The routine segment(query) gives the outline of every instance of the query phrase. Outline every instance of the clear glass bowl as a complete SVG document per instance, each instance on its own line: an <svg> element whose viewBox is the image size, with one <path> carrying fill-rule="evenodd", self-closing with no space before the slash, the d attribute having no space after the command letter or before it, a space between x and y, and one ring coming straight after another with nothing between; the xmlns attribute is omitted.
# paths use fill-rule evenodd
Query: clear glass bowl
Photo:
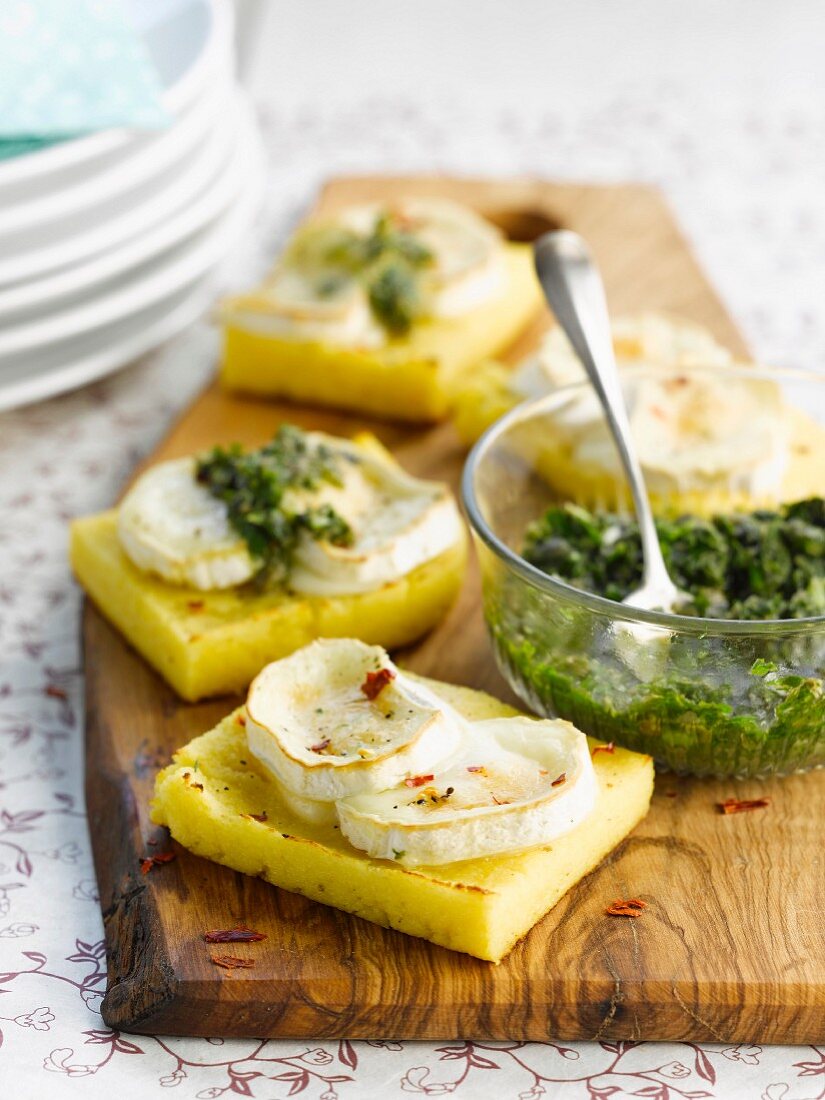
<svg viewBox="0 0 825 1100"><path fill-rule="evenodd" d="M538 570L519 555L527 524L566 499L548 483L555 415L590 389L583 382L519 406L495 424L476 445L467 460L462 487L465 507L476 539L481 564L485 618L500 668L520 697L540 715L565 717L593 736L650 754L660 765L680 773L721 777L761 777L802 771L825 765L825 617L757 622L709 619L641 611L575 588ZM747 377L773 380L781 387L784 400L821 422L825 419L825 376L799 371L766 371L748 368ZM636 378L661 376L662 372L638 367L625 373L627 386Z"/></svg>

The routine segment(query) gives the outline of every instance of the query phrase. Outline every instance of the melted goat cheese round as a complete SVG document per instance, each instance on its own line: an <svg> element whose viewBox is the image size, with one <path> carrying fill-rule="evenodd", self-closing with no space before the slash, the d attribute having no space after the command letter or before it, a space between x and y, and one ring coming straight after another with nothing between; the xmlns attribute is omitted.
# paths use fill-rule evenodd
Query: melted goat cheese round
<svg viewBox="0 0 825 1100"><path fill-rule="evenodd" d="M247 702L246 734L251 751L299 801L295 809L305 817L320 816L314 802L327 802L364 791L379 791L392 786L453 752L461 738L462 720L425 688L402 675L382 648L351 639L320 640L265 668L251 685Z"/></svg>
<svg viewBox="0 0 825 1100"><path fill-rule="evenodd" d="M321 340L341 345L371 348L381 346L386 340L384 331L373 316L363 287L353 279L343 279L332 284L329 293L320 294L318 275L284 264L274 269L261 291L239 300L239 308L233 312L233 321L249 331L306 341Z"/></svg>
<svg viewBox="0 0 825 1100"><path fill-rule="evenodd" d="M399 203L392 211L393 215L428 248L433 257L433 264L422 271L422 288L430 314L439 317L456 317L481 305L501 291L504 279L503 251L501 234L493 225L469 208L445 199L411 199Z"/></svg>
<svg viewBox="0 0 825 1100"><path fill-rule="evenodd" d="M729 491L761 495L779 491L788 462L787 425L778 388L773 383L742 378L723 369L734 364L730 353L703 327L651 313L617 320L613 327L613 345L619 367L630 365L662 368L662 378L637 378L625 384L625 397L637 451L650 490L663 493L718 487L721 481ZM583 467L615 474L621 466L597 396L591 389L570 396L552 417L554 427L570 449L570 459ZM510 385L521 398L543 396L557 387L583 382L587 374L562 330L556 325L547 335L539 353L518 368ZM719 367L719 375L690 373L690 366Z"/></svg>
<svg viewBox="0 0 825 1100"><path fill-rule="evenodd" d="M626 389L629 420L648 487L656 493L711 488L723 483L727 490L761 494L776 491L781 485L788 459L787 428L778 387L770 381L741 379L723 371L717 377L680 375L635 380ZM563 434L569 433L573 460L585 467L614 472L619 468L615 447L594 394L585 396L568 410L553 418Z"/></svg>
<svg viewBox="0 0 825 1100"><path fill-rule="evenodd" d="M118 511L118 537L123 550L138 568L172 583L186 585L200 590L217 589L243 584L253 576L257 567L244 542L231 527L225 505L210 494L195 478L196 460L191 457L158 464L142 474L123 500Z"/></svg>
<svg viewBox="0 0 825 1100"><path fill-rule="evenodd" d="M677 370L691 365L718 366L730 363L734 356L700 324L661 316L657 313L642 313L637 317L618 317L613 324L613 349L619 366L643 363ZM586 379L584 369L565 334L557 324L548 333L537 356L541 372L551 386L565 386Z"/></svg>
<svg viewBox="0 0 825 1100"><path fill-rule="evenodd" d="M358 795L337 801L341 831L351 844L374 857L400 860L409 865L449 863L544 845L579 825L593 811L598 787L585 735L566 722L515 717L468 723L456 753L429 769L430 774L379 793Z"/></svg>
<svg viewBox="0 0 825 1100"><path fill-rule="evenodd" d="M691 366L723 366L732 363L732 356L726 348L717 342L710 332L699 325L653 313L617 318L612 325L613 348L619 366L641 364L677 370ZM524 396L537 396L557 387L572 384L586 380L586 373L573 348L560 326L555 325L546 335L538 352L517 370L513 383L514 388Z"/></svg>
<svg viewBox="0 0 825 1100"><path fill-rule="evenodd" d="M396 580L444 552L463 538L463 525L455 502L445 485L411 477L399 467L352 444L323 437L328 444L353 461L344 471L344 487L342 495L329 501L349 523L353 536L351 546L338 546L304 536L296 552L289 583L292 590L309 595L328 596L369 591ZM349 486L358 483L357 495Z"/></svg>

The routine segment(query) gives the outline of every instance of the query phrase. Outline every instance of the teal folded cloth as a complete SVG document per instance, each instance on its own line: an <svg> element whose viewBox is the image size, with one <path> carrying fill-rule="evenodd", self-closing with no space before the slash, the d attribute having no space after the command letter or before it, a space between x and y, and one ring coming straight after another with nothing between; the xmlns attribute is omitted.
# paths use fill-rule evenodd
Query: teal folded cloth
<svg viewBox="0 0 825 1100"><path fill-rule="evenodd" d="M170 121L162 102L160 80L142 39L131 24L120 0L1 0L0 5L0 159L18 156L59 140L112 128L159 129Z"/></svg>

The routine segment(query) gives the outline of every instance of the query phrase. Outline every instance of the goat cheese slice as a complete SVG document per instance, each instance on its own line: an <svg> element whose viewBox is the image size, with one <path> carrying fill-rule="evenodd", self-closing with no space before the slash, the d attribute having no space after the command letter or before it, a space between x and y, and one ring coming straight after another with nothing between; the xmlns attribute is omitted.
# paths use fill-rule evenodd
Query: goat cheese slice
<svg viewBox="0 0 825 1100"><path fill-rule="evenodd" d="M323 816L321 808L304 802L331 802L354 794L386 790L453 754L459 743L464 724L459 716L423 686L402 675L382 648L351 639L321 639L266 667L253 682L248 695L246 732L250 750L274 774L285 797L295 796L296 813L316 821Z"/></svg>
<svg viewBox="0 0 825 1100"><path fill-rule="evenodd" d="M159 463L143 474L127 494L118 510L118 538L125 553L141 571L154 574L169 582L203 590L227 588L245 583L256 573L257 566L244 541L231 527L225 504L211 495L195 478L196 461L193 457Z"/></svg>
<svg viewBox="0 0 825 1100"><path fill-rule="evenodd" d="M353 846L376 858L393 859L409 865L437 865L541 846L576 827L592 812L596 797L596 779L585 735L566 721L514 717L470 723L454 755L430 766L429 771L379 793L361 794L337 801L340 830Z"/></svg>

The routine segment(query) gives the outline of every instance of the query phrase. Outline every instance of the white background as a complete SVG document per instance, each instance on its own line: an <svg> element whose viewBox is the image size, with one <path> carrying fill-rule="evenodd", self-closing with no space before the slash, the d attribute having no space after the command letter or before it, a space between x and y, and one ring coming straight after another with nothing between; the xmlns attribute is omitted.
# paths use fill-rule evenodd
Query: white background
<svg viewBox="0 0 825 1100"><path fill-rule="evenodd" d="M588 180L638 179L661 184L715 281L762 358L785 364L823 366L825 347L819 314L825 283L822 274L825 177L825 6L815 0L420 0L262 0L264 15L251 74L252 87L274 128L273 156L278 170L278 136L284 140L280 188L293 194L287 175L305 168L317 178L334 170L425 169L501 174L525 172Z"/></svg>
<svg viewBox="0 0 825 1100"><path fill-rule="evenodd" d="M370 94L406 97L438 104L456 101L482 109L495 109L504 103L529 110L591 108L628 86L646 87L662 80L689 87L692 95L717 107L748 102L765 110L794 96L822 99L825 89L822 48L825 43L822 6L811 0L502 0L264 0L266 28L262 40L262 56L255 72L257 89L286 109L325 99L342 107Z"/></svg>

